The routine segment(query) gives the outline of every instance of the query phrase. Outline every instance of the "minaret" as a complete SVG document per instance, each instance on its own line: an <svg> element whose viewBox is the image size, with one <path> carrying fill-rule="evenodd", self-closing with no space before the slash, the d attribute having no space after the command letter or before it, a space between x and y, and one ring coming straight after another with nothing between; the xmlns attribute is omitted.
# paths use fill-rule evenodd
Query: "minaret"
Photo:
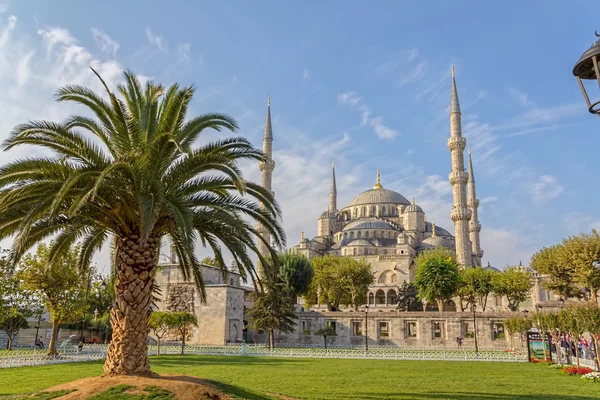
<svg viewBox="0 0 600 400"><path fill-rule="evenodd" d="M466 146L466 139L462 136L461 121L461 115L458 98L455 79L454 66L452 68L452 86L450 112L450 132L451 136L448 142L448 146L451 152L452 166L452 171L449 175L449 179L453 190L453 205L450 216L454 223L455 229L455 242L457 261L460 266L472 266L472 251L469 236L469 222L471 213L467 205L467 199L466 186L468 179L468 175L465 170L464 161L464 150Z"/></svg>
<svg viewBox="0 0 600 400"><path fill-rule="evenodd" d="M470 146L468 152L469 165L468 170L469 177L468 182L468 206L471 211L471 218L469 225L470 240L472 245L473 265L477 266L481 266L481 259L483 255L483 251L481 250L480 237L481 226L478 219L478 209L479 201L476 195L475 183L472 163Z"/></svg>
<svg viewBox="0 0 600 400"><path fill-rule="evenodd" d="M331 181L330 190L329 204L328 211L333 213L337 212L337 190L336 186L335 169L335 163L333 160L332 165L332 177Z"/></svg>
<svg viewBox="0 0 600 400"><path fill-rule="evenodd" d="M273 138L272 131L270 107L270 95L268 98L268 105L263 138L263 154L266 160L259 162L259 167L261 171L261 186L266 189L272 192L272 173L275 167L275 163L272 158L272 144ZM270 243L270 233L259 226L258 228L260 233L267 243ZM267 251L267 247L262 241L258 241L258 250L263 256ZM263 208L263 204L261 202L261 209Z"/></svg>

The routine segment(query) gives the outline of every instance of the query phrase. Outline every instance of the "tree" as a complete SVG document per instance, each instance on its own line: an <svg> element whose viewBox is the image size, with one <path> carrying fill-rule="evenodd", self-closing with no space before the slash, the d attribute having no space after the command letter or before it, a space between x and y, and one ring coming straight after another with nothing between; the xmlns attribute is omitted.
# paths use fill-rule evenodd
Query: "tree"
<svg viewBox="0 0 600 400"><path fill-rule="evenodd" d="M418 290L416 286L404 280L403 284L398 287L398 309L401 311L417 311L422 310L422 303L418 299Z"/></svg>
<svg viewBox="0 0 600 400"><path fill-rule="evenodd" d="M546 344L545 346L548 331L552 328L552 324L553 322L550 316L552 313L540 311L533 313L531 317L534 325L536 326L542 337L542 342L544 354L544 359L546 360L549 358L546 352Z"/></svg>
<svg viewBox="0 0 600 400"><path fill-rule="evenodd" d="M332 255L328 255L311 260L314 271L314 276L305 296L305 304L310 307L318 302L326 303L329 311L338 311L341 304L357 309L359 304L364 304L369 285L373 284L373 277L370 264L363 260L356 260L351 258Z"/></svg>
<svg viewBox="0 0 600 400"><path fill-rule="evenodd" d="M530 263L530 267L539 274L546 276L542 283L544 288L557 294L564 299L581 296L581 290L574 278L574 272L572 266L567 262L568 256L562 244L549 247L545 247L533 255Z"/></svg>
<svg viewBox="0 0 600 400"><path fill-rule="evenodd" d="M493 272L480 268L466 268L460 271L460 283L457 290L460 300L461 311L465 311L468 306L474 304L479 303L484 312L485 311L488 296L492 291L492 276Z"/></svg>
<svg viewBox="0 0 600 400"><path fill-rule="evenodd" d="M582 307L577 308L577 317L580 321L583 330L592 334L592 336L597 339L593 341L594 343L594 349L596 368L598 370L600 370L600 361L598 353L599 347L597 338L600 337L600 307L594 304L589 303Z"/></svg>
<svg viewBox="0 0 600 400"><path fill-rule="evenodd" d="M203 264L215 267L217 266L217 262L215 258L207 256L208 257L204 257L201 261L201 264Z"/></svg>
<svg viewBox="0 0 600 400"><path fill-rule="evenodd" d="M194 86L183 87L174 84L168 88L150 81L143 85L132 72L124 72L124 84L118 86L118 93L113 92L94 70L105 90L101 95L79 85L70 85L57 90L56 99L60 102L70 101L86 108L84 116L74 116L61 123L36 121L18 125L3 144L4 151L27 144L51 151L50 155L26 157L0 167L0 240L14 235L11 262L15 265L30 247L49 237L56 237L49 251L50 264L77 240L81 241L79 264L84 267L107 240L113 240L116 298L111 311L112 337L104 367L105 375L151 375L146 339L154 271L158 262L160 240L167 235L171 240L185 278L194 280L202 299L205 295L200 263L194 254L197 243L209 246L224 274L223 247L232 255L243 279L256 280L253 253L264 263L264 256L258 252L256 238L263 240L255 226L255 220L278 247L285 245L285 234L278 221L281 213L271 191L244 179L238 164L239 160L269 161L247 139L236 137L200 144L197 139L208 129L238 131L237 123L226 115L215 113L193 117L186 114L194 93ZM275 254L270 242L265 244L269 253ZM28 154L47 154L44 150Z"/></svg>
<svg viewBox="0 0 600 400"><path fill-rule="evenodd" d="M600 287L600 268L597 268L597 263L600 262L600 234L595 229L589 234L582 234L564 239L562 243L562 251L559 253L561 262L567 265L573 272L574 279L580 286L588 289L590 294L590 301L595 304L598 302L597 294Z"/></svg>
<svg viewBox="0 0 600 400"><path fill-rule="evenodd" d="M522 267L507 267L503 272L492 274L492 285L494 293L502 297L506 297L508 301L510 310L515 312L518 308L520 303L528 299L533 284L530 278L530 273Z"/></svg>
<svg viewBox="0 0 600 400"><path fill-rule="evenodd" d="M416 258L417 268L414 283L419 292L418 296L423 301L431 302L436 301L440 311L444 311L444 305L445 301L454 295L460 282L460 278L459 271L454 252L450 250L441 247L434 249L425 251Z"/></svg>
<svg viewBox="0 0 600 400"><path fill-rule="evenodd" d="M311 263L305 255L289 251L288 252L278 254L278 274L281 280L287 288L294 302L295 302L297 297L306 293L312 281L314 275L314 271Z"/></svg>
<svg viewBox="0 0 600 400"><path fill-rule="evenodd" d="M184 354L185 343L187 334L189 330L193 326L197 326L198 324L197 318L195 314L188 312L179 311L181 312L171 312L168 320L172 323L171 327L177 330L182 337L181 350L181 354Z"/></svg>
<svg viewBox="0 0 600 400"><path fill-rule="evenodd" d="M28 327L27 319L36 313L34 293L24 288L22 280L13 273L5 256L6 252L0 249L0 330L6 331L7 339L7 349L12 350L13 343L20 330Z"/></svg>
<svg viewBox="0 0 600 400"><path fill-rule="evenodd" d="M276 329L282 332L293 332L295 323L294 321L297 317L294 312L294 303L286 285L282 281L276 281L265 282L266 287L264 292L255 294L255 301L253 306L248 312L248 317L250 320L250 324L254 329L267 331L269 335L269 348L275 348L274 332Z"/></svg>
<svg viewBox="0 0 600 400"><path fill-rule="evenodd" d="M532 324L532 320L528 318L524 318L519 316L515 316L507 319L504 321L504 325L506 332L510 335L511 345L511 349L514 350L514 337L515 333L519 333L521 340L521 351L523 348L523 342L522 338L523 334L531 328Z"/></svg>
<svg viewBox="0 0 600 400"><path fill-rule="evenodd" d="M60 325L81 320L87 310L88 278L90 271L81 271L78 267L78 255L81 250L77 247L73 247L62 253L60 258L55 258L53 263L49 262L52 245L39 244L35 254L26 254L20 263L18 275L26 289L39 293L45 307L51 315L52 327L52 333L48 349L48 355L57 355L57 341Z"/></svg>
<svg viewBox="0 0 600 400"><path fill-rule="evenodd" d="M322 336L324 340L325 349L327 349L327 337L336 336L337 336L337 332L336 331L333 327L329 325L325 327L318 330L313 334L316 336Z"/></svg>
<svg viewBox="0 0 600 400"><path fill-rule="evenodd" d="M581 336L584 332L585 328L585 322L579 318L579 313L577 309L573 307L566 307L568 308L561 309L558 316L559 320L561 326L563 331L567 332L573 339L577 344L577 341ZM580 367L579 353L579 349L576 343L575 348L576 361L577 367Z"/></svg>
<svg viewBox="0 0 600 400"><path fill-rule="evenodd" d="M153 332L157 339L157 355L160 355L160 347L162 338L168 334L170 330L174 328L176 324L175 318L173 318L173 313L157 311L153 311L150 316L148 323L149 327Z"/></svg>

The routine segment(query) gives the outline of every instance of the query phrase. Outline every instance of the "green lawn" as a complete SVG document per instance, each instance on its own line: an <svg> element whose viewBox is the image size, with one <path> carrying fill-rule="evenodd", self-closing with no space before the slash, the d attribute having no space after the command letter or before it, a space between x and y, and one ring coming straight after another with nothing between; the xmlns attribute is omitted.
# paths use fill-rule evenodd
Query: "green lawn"
<svg viewBox="0 0 600 400"><path fill-rule="evenodd" d="M557 370L541 365L526 363L370 360L320 359L294 359L259 357L191 356L152 356L153 371L160 373L183 374L201 377L211 382L226 392L241 398L256 399L270 399L269 394L280 394L303 399L532 399L564 400L569 399L600 399L600 384L586 382L578 377L561 375ZM61 383L85 377L102 374L102 362L94 362L8 369L0 369L0 396L33 392Z"/></svg>

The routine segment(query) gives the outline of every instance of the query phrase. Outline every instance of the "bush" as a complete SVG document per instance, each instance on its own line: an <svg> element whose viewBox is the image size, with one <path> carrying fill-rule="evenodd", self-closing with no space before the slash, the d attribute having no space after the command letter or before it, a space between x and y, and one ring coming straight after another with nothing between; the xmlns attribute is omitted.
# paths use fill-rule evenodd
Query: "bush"
<svg viewBox="0 0 600 400"><path fill-rule="evenodd" d="M563 374L570 375L585 375L590 373L594 371L590 368L585 367L569 366L565 366L559 371Z"/></svg>
<svg viewBox="0 0 600 400"><path fill-rule="evenodd" d="M597 383L600 383L600 372L591 372L582 376L581 378L585 380Z"/></svg>

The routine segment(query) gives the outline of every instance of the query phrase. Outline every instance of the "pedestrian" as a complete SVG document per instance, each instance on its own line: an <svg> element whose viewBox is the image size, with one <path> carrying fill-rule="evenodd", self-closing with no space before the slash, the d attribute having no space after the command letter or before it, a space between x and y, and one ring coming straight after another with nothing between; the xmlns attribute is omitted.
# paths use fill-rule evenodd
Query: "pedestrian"
<svg viewBox="0 0 600 400"><path fill-rule="evenodd" d="M461 349L462 344L462 340L460 336L457 336L456 341L459 349L460 347Z"/></svg>
<svg viewBox="0 0 600 400"><path fill-rule="evenodd" d="M35 346L39 348L39 349L43 349L44 347L44 345L41 339L42 338L36 337L35 342Z"/></svg>
<svg viewBox="0 0 600 400"><path fill-rule="evenodd" d="M78 348L78 352L81 352L83 348L83 342L81 341L79 341L77 348Z"/></svg>

